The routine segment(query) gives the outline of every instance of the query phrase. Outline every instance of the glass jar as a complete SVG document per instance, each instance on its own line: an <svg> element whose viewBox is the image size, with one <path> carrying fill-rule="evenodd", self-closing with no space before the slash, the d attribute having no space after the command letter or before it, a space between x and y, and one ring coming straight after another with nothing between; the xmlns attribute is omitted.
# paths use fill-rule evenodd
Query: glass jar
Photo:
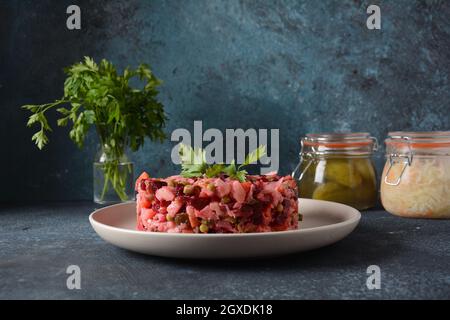
<svg viewBox="0 0 450 320"><path fill-rule="evenodd" d="M93 164L93 194L94 202L101 204L110 204L130 201L134 200L135 194L134 190L133 163L129 161L128 157L123 150L119 152L108 145L106 144L100 146Z"/></svg>
<svg viewBox="0 0 450 320"><path fill-rule="evenodd" d="M300 161L292 175L298 182L300 197L344 203L360 210L366 209L375 206L377 199L377 184L375 168L371 156L378 146L376 139L371 137L369 133L330 133L328 134L309 134L301 140L301 146Z"/></svg>
<svg viewBox="0 0 450 320"><path fill-rule="evenodd" d="M386 140L386 162L383 172L381 184L381 198L384 208L392 214L405 217L424 218L450 218L450 131L445 132L391 132Z"/></svg>

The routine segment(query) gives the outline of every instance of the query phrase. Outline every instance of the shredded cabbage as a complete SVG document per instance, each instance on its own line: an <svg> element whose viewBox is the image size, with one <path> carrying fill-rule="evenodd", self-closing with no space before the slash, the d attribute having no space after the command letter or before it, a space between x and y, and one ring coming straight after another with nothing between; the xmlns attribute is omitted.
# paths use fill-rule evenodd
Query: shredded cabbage
<svg viewBox="0 0 450 320"><path fill-rule="evenodd" d="M387 211L400 216L410 217L443 218L450 218L450 157L446 156L428 158L416 156L413 160L410 166L407 166L398 186L390 186L383 181L390 164L387 162L383 172L383 177L381 185L381 198L383 205ZM389 181L395 181L400 175L404 165L401 163L394 164L389 174Z"/></svg>

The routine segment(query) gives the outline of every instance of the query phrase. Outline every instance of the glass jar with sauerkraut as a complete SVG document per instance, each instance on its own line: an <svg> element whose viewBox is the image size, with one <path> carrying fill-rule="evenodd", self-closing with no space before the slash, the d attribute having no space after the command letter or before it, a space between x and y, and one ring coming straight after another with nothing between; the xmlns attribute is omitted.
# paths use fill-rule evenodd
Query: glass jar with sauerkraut
<svg viewBox="0 0 450 320"><path fill-rule="evenodd" d="M330 133L326 134L307 134L301 141L300 161L292 175L298 181L300 197L344 203L360 210L367 209L374 206L377 200L377 179L372 157L373 152L377 149L377 141L367 133Z"/></svg>
<svg viewBox="0 0 450 320"><path fill-rule="evenodd" d="M383 171L381 185L381 198L384 208L392 214L405 217L424 218L450 218L450 131L444 132L391 132L386 140L386 163Z"/></svg>

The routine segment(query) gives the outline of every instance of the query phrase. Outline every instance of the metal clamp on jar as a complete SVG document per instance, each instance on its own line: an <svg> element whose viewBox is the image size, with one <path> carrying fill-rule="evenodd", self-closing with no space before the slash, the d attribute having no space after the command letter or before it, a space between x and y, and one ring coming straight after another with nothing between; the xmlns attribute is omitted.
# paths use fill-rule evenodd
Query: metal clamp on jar
<svg viewBox="0 0 450 320"><path fill-rule="evenodd" d="M396 215L407 217L436 218L450 218L450 132L391 132L386 140L386 162L383 172L381 186L381 198L384 208L388 211Z"/></svg>
<svg viewBox="0 0 450 320"><path fill-rule="evenodd" d="M396 186L400 184L403 175L407 167L411 165L413 158L413 154L411 146L409 137L400 136L398 139L405 139L404 144L406 147L406 154L397 153L399 152L394 148L387 154L387 158L389 163L388 167L384 175L383 174L384 183L391 186ZM401 168L400 172L397 177L393 179L394 174L390 174L392 169L396 164L401 164Z"/></svg>
<svg viewBox="0 0 450 320"><path fill-rule="evenodd" d="M377 140L368 133L330 133L328 134L307 134L301 141L300 160L292 175L298 181L300 197L339 202L352 206L360 210L372 207L376 204L377 196L377 185L376 174L372 158L373 152L377 150L378 145Z"/></svg>

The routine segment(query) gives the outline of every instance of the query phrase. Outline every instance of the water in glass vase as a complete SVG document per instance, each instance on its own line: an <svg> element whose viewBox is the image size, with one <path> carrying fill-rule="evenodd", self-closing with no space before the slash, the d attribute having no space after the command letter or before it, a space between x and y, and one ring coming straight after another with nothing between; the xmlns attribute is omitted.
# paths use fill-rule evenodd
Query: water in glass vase
<svg viewBox="0 0 450 320"><path fill-rule="evenodd" d="M93 165L93 184L94 202L101 204L111 204L130 201L134 200L135 195L133 185L134 181L133 168L133 164L124 154L118 159L108 156L108 153L103 148L98 154Z"/></svg>

